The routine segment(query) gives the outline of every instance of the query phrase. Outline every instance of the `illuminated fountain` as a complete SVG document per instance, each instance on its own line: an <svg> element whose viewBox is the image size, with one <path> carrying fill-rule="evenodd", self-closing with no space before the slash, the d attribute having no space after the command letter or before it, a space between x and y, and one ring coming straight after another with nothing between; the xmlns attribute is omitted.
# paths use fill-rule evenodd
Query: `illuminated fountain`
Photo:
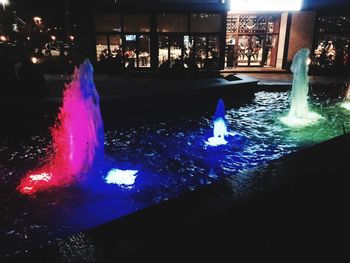
<svg viewBox="0 0 350 263"><path fill-rule="evenodd" d="M291 104L289 114L286 116L279 119L285 124L285 125L298 128L316 123L322 117L318 114L309 110L308 99L309 84L308 73L308 62L309 50L304 48L297 52L293 59L291 70L293 74L293 81L291 95Z"/></svg>
<svg viewBox="0 0 350 263"><path fill-rule="evenodd" d="M225 108L224 103L222 99L220 99L217 104L216 111L214 116L214 120L213 137L210 137L206 143L211 146L215 146L224 145L228 143L225 138L225 137L229 135L226 124L225 113Z"/></svg>
<svg viewBox="0 0 350 263"><path fill-rule="evenodd" d="M349 110L350 110L350 84L348 84L347 90L344 102L341 105L341 107L346 109Z"/></svg>
<svg viewBox="0 0 350 263"><path fill-rule="evenodd" d="M104 131L99 104L99 97L93 81L93 67L87 59L74 73L73 81L65 86L63 97L63 104L60 109L55 125L51 128L52 144L52 154L47 160L43 167L29 173L21 182L17 189L24 194L32 194L52 187L63 186L67 186L80 179L84 173L90 170L97 159L102 158L104 154Z"/></svg>
<svg viewBox="0 0 350 263"><path fill-rule="evenodd" d="M42 167L29 173L21 182L17 189L23 194L35 194L36 192L48 189L52 187L67 186L82 179L90 171L91 171L96 163L108 164L104 157L104 130L99 103L100 100L93 79L93 67L87 59L79 68L75 70L73 80L70 84L66 85L63 96L63 104L59 112L57 120L54 126L51 130L53 155L49 156L46 164ZM104 179L108 183L118 184L122 187L133 185L136 177L137 170L128 170L112 169Z"/></svg>

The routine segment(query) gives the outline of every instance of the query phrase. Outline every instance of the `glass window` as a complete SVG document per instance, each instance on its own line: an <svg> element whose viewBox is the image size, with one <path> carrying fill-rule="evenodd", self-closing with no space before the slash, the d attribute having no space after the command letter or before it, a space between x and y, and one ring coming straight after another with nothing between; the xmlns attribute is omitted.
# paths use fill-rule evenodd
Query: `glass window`
<svg viewBox="0 0 350 263"><path fill-rule="evenodd" d="M268 35L267 38L266 44L265 44L262 57L262 65L264 65L274 67L276 66L277 52L277 44L278 36L276 35Z"/></svg>
<svg viewBox="0 0 350 263"><path fill-rule="evenodd" d="M194 43L194 37L192 36L185 35L184 38L184 58L188 58L194 55L193 53Z"/></svg>
<svg viewBox="0 0 350 263"><path fill-rule="evenodd" d="M136 35L125 35L125 50L124 54L125 60L125 67L129 68L133 68L137 67L136 54Z"/></svg>
<svg viewBox="0 0 350 263"><path fill-rule="evenodd" d="M317 46L315 50L314 49L313 63L323 68L327 68L335 66L346 66L346 67L350 66L350 37L342 35L336 34L329 34L325 35L321 35L317 37Z"/></svg>
<svg viewBox="0 0 350 263"><path fill-rule="evenodd" d="M121 24L120 15L94 15L94 19L95 31L98 32L120 32L121 30Z"/></svg>
<svg viewBox="0 0 350 263"><path fill-rule="evenodd" d="M203 66L206 68L218 68L219 66L220 60L219 62L220 48L220 44L219 37L217 36L209 36L208 39L208 58L207 62L209 62L205 65Z"/></svg>
<svg viewBox="0 0 350 263"><path fill-rule="evenodd" d="M191 14L190 29L191 32L205 32L209 33L214 32L220 32L221 30L221 15L219 14L213 14L204 13L200 14Z"/></svg>
<svg viewBox="0 0 350 263"><path fill-rule="evenodd" d="M103 61L107 59L109 55L108 46L108 36L106 35L96 35L96 47L97 61Z"/></svg>
<svg viewBox="0 0 350 263"><path fill-rule="evenodd" d="M280 15L274 14L251 15L245 14L240 15L228 13L227 17L226 34L225 63L225 67L231 68L238 66L276 66L277 49L277 45L280 22Z"/></svg>
<svg viewBox="0 0 350 263"><path fill-rule="evenodd" d="M119 35L111 35L109 36L110 48L111 56L114 57L118 56L116 55L121 55L122 49L122 37Z"/></svg>
<svg viewBox="0 0 350 263"><path fill-rule="evenodd" d="M267 32L270 33L278 33L279 31L280 21L280 17L276 15L270 15L270 17L269 15L267 19L268 21L267 28Z"/></svg>
<svg viewBox="0 0 350 263"><path fill-rule="evenodd" d="M207 56L206 57L207 44L206 37L204 36L200 36L195 38L196 54L196 61L198 68L204 68L204 64L206 60Z"/></svg>
<svg viewBox="0 0 350 263"><path fill-rule="evenodd" d="M160 32L187 32L188 30L188 16L184 14L158 14L157 17L157 31Z"/></svg>
<svg viewBox="0 0 350 263"><path fill-rule="evenodd" d="M149 32L150 30L150 17L149 15L139 14L135 14L131 15L124 15L123 19L124 29L125 32Z"/></svg>
<svg viewBox="0 0 350 263"><path fill-rule="evenodd" d="M185 35L184 38L183 56L184 60L184 66L187 68L193 68L194 62L194 38L193 36Z"/></svg>
<svg viewBox="0 0 350 263"><path fill-rule="evenodd" d="M239 66L243 66L248 65L249 51L248 53L249 47L249 36L239 36L238 41L238 61L237 61Z"/></svg>
<svg viewBox="0 0 350 263"><path fill-rule="evenodd" d="M169 37L167 36L159 36L158 41L158 55L159 65L165 65L164 63L168 61L169 59Z"/></svg>
<svg viewBox="0 0 350 263"><path fill-rule="evenodd" d="M236 43L236 39L234 35L230 35L226 37L226 41L225 58L225 67L231 68L236 66L238 56L237 47L235 44Z"/></svg>
<svg viewBox="0 0 350 263"><path fill-rule="evenodd" d="M329 14L321 14L318 16L316 26L315 47L313 54L312 64L321 68L326 69L336 68L339 69L344 69L348 70L350 67L350 15L346 14Z"/></svg>
<svg viewBox="0 0 350 263"><path fill-rule="evenodd" d="M265 39L263 35L257 35L251 37L250 60L250 66L260 66L262 61L263 49L263 43ZM246 54L249 55L249 54L250 53Z"/></svg>
<svg viewBox="0 0 350 263"><path fill-rule="evenodd" d="M148 35L140 35L138 39L138 53L139 63L139 67L150 67L150 39Z"/></svg>
<svg viewBox="0 0 350 263"><path fill-rule="evenodd" d="M261 64L263 60L263 53L264 49L263 48L265 39L265 35L255 35L251 36L239 36L238 41L238 65L241 66L260 66L263 64ZM266 61L263 62L266 63Z"/></svg>
<svg viewBox="0 0 350 263"><path fill-rule="evenodd" d="M171 44L169 45L170 51L170 65L172 66L174 63L176 59L180 59L182 62L182 48L183 40L182 36L171 36L170 39L169 43Z"/></svg>

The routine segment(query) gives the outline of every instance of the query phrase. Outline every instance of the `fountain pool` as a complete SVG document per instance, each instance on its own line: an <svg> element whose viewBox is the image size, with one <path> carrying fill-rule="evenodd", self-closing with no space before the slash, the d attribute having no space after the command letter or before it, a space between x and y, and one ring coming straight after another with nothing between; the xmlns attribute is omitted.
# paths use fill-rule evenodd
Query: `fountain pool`
<svg viewBox="0 0 350 263"><path fill-rule="evenodd" d="M228 143L219 147L207 147L206 142L213 133L212 117L217 103L209 106L206 114L194 114L190 117L185 117L133 124L126 126L116 120L106 124L105 135L105 160L99 162L90 172L92 176L86 176L87 180L62 188L52 188L33 197L20 195L15 189L20 180L28 170L37 168L43 164L47 146L50 142L50 134L38 134L26 141L11 146L5 137L0 140L1 205L4 209L1 221L1 230L4 242L3 250L8 255L20 253L37 246L55 242L57 238L95 226L178 196L184 193L218 181L226 177L230 177L238 199L243 199L264 188L264 178L257 179L249 176L249 170L260 166L297 150L338 136L350 130L350 112L340 106L343 96L334 96L331 100L324 91L312 94L309 99L311 109L324 117L314 125L302 128L288 127L281 123L280 118L288 113L290 92L261 92L256 93L253 101L232 107L224 97L226 106L225 117L228 130L238 135L226 137ZM106 184L103 178L115 168L131 172L124 183Z"/></svg>

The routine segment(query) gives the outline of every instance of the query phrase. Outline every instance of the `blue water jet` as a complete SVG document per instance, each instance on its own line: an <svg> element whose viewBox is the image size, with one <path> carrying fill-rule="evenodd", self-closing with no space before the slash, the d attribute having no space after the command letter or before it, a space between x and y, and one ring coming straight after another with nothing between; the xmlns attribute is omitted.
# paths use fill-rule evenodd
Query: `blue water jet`
<svg viewBox="0 0 350 263"><path fill-rule="evenodd" d="M210 137L206 143L211 146L215 146L224 145L228 143L225 138L225 137L229 135L227 128L225 116L225 108L224 103L222 99L219 99L216 109L213 122L214 124L213 133L213 137Z"/></svg>

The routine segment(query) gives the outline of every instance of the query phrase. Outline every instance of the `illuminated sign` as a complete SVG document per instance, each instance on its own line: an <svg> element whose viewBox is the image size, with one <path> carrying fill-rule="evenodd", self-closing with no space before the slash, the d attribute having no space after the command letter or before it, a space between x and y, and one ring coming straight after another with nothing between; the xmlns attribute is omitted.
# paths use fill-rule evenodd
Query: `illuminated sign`
<svg viewBox="0 0 350 263"><path fill-rule="evenodd" d="M302 0L231 0L230 6L230 10L234 12L239 11L297 11L301 9L302 4Z"/></svg>

